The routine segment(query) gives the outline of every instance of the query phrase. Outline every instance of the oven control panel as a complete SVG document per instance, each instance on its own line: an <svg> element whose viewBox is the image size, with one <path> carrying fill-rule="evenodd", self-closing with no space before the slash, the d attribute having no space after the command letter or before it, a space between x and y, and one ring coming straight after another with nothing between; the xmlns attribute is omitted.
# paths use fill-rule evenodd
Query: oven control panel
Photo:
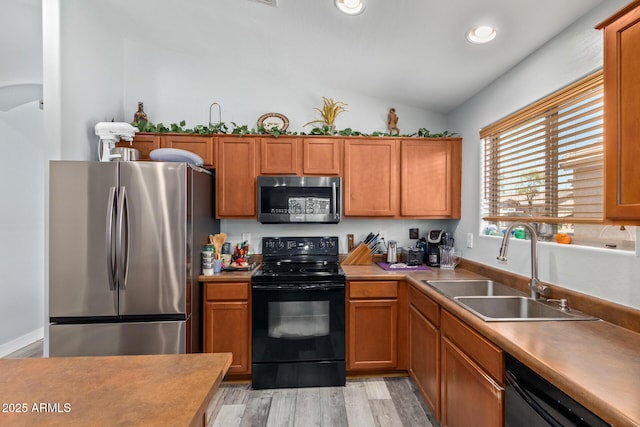
<svg viewBox="0 0 640 427"><path fill-rule="evenodd" d="M262 254L269 256L277 255L282 256L317 255L338 255L338 237L262 237Z"/></svg>

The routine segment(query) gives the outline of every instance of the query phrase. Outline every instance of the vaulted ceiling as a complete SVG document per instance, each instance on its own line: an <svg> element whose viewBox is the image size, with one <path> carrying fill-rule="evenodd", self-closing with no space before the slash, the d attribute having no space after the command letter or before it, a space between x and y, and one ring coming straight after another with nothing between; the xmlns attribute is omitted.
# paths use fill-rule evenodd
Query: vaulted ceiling
<svg viewBox="0 0 640 427"><path fill-rule="evenodd" d="M130 33L158 44L194 55L215 55L230 66L256 67L257 73L266 68L276 75L288 76L293 73L305 76L311 84L321 81L325 85L364 93L371 96L444 113L450 112L604 0L366 0L366 10L358 16L346 16L338 11L333 0L277 0L277 8L255 0L186 0L178 2L108 0L95 3L106 12L129 23ZM479 23L496 26L498 34L494 41L485 45L470 44L465 37L466 31Z"/></svg>

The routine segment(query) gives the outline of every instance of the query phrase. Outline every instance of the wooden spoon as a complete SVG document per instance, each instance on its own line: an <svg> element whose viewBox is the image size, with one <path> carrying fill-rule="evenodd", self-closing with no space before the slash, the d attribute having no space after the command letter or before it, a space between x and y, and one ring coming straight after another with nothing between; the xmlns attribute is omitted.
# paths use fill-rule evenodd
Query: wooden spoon
<svg viewBox="0 0 640 427"><path fill-rule="evenodd" d="M213 237L213 241L212 243L216 249L216 254L220 254L221 252L221 248L222 242L221 244L222 239L220 238L223 237L219 234L215 234Z"/></svg>
<svg viewBox="0 0 640 427"><path fill-rule="evenodd" d="M209 234L208 238L209 240L209 244L213 245L214 243L214 235L210 234Z"/></svg>
<svg viewBox="0 0 640 427"><path fill-rule="evenodd" d="M222 233L218 234L220 235L220 246L222 247L226 241L226 233Z"/></svg>

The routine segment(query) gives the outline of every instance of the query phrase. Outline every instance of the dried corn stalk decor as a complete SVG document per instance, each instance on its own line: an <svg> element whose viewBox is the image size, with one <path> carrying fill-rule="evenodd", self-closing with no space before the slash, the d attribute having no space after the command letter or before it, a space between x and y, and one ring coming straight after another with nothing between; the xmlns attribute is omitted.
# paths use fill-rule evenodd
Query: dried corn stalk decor
<svg viewBox="0 0 640 427"><path fill-rule="evenodd" d="M315 123L320 123L328 125L330 127L334 127L334 122L336 118L341 112L348 111L345 107L347 104L339 101L335 101L331 98L322 97L323 99L323 105L322 109L318 108L314 108L322 115L322 120L314 120L307 123L304 126Z"/></svg>

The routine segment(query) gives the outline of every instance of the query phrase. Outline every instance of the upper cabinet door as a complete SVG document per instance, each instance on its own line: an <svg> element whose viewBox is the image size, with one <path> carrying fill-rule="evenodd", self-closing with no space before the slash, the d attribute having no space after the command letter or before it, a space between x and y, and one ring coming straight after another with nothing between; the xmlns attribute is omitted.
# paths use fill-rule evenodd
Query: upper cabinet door
<svg viewBox="0 0 640 427"><path fill-rule="evenodd" d="M121 140L117 145L120 147L132 147L140 150L141 154L141 160L150 160L149 156L150 152L156 149L160 148L160 144L161 136L157 134L147 133L137 133L134 138L133 142L131 143Z"/></svg>
<svg viewBox="0 0 640 427"><path fill-rule="evenodd" d="M215 167L214 150L214 144L213 137L208 136L194 135L168 134L161 137L161 146L164 148L173 148L186 150L198 155L202 158L205 167Z"/></svg>
<svg viewBox="0 0 640 427"><path fill-rule="evenodd" d="M408 140L401 141L400 167L401 171L400 192L401 196L400 211L400 216L451 218L460 218L461 170L461 139Z"/></svg>
<svg viewBox="0 0 640 427"><path fill-rule="evenodd" d="M345 140L344 145L344 215L368 217L375 216L383 216L394 217L397 212L398 186L398 156L397 152L398 142L394 140L387 140L366 139L364 140Z"/></svg>
<svg viewBox="0 0 640 427"><path fill-rule="evenodd" d="M279 137L277 138L260 138L260 174L265 175L295 175L298 171L298 152L300 144L300 139L296 138Z"/></svg>
<svg viewBox="0 0 640 427"><path fill-rule="evenodd" d="M340 175L341 156L343 140L332 138L305 138L303 141L303 156L302 173L305 175Z"/></svg>
<svg viewBox="0 0 640 427"><path fill-rule="evenodd" d="M597 27L604 28L604 71L605 101L604 105L605 171L605 215L607 219L628 224L640 224L640 168L637 164L640 152L640 2L636 1Z"/></svg>
<svg viewBox="0 0 640 427"><path fill-rule="evenodd" d="M218 137L217 144L217 152L218 166L216 172L216 216L220 218L236 217L241 218L256 217L256 179L255 156L255 138L248 136L237 137L233 136Z"/></svg>

